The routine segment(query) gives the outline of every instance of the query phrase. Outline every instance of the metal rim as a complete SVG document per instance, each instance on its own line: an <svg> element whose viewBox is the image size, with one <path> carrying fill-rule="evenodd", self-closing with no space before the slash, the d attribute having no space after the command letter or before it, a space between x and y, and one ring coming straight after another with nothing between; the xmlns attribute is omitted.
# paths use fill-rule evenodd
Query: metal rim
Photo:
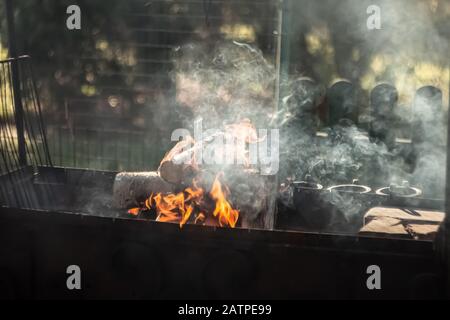
<svg viewBox="0 0 450 320"><path fill-rule="evenodd" d="M339 185L330 187L326 190L331 192L335 191L336 192L353 193L362 194L368 193L372 190L370 187L362 185L352 184L342 184L344 185ZM345 188L358 188L361 190L360 192L356 191L340 190L338 189L343 189Z"/></svg>
<svg viewBox="0 0 450 320"><path fill-rule="evenodd" d="M303 181L296 181L292 183L295 189L299 189L316 190L322 190L323 188L324 187L320 184L311 182Z"/></svg>
<svg viewBox="0 0 450 320"><path fill-rule="evenodd" d="M422 195L422 190L418 188L412 187L408 187L409 190L413 192L414 193L404 195L400 194L397 194L389 191L390 187L385 187L378 189L375 194L387 196L392 196L408 198L418 197L418 196Z"/></svg>

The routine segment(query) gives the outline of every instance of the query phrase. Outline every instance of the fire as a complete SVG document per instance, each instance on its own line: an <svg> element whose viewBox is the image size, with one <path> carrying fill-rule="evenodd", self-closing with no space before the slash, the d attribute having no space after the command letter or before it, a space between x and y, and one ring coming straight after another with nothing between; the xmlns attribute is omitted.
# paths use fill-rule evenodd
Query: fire
<svg viewBox="0 0 450 320"><path fill-rule="evenodd" d="M225 186L225 191L222 187L218 177L222 175L220 173L215 179L210 192L212 199L216 202L216 206L212 216L219 218L218 219L220 226L228 225L234 228L237 222L239 215L239 211L232 208L228 201L226 199L226 194L229 194L229 190Z"/></svg>
<svg viewBox="0 0 450 320"><path fill-rule="evenodd" d="M191 186L178 193L164 194L161 193L153 194L145 201L142 208L133 208L129 210L129 214L136 216L141 211L155 209L157 213L156 221L165 222L178 222L182 228L193 216L193 223L198 224L204 224L204 223L234 228L236 226L239 216L239 211L233 208L226 198L230 195L229 189L219 181L223 174L219 173L215 178L210 191L207 194L197 183L195 179ZM214 210L208 210L208 202L214 202ZM212 212L212 216L213 220L208 219L208 212Z"/></svg>
<svg viewBox="0 0 450 320"><path fill-rule="evenodd" d="M203 171L203 159L195 159L197 150L202 149L201 157L207 154L217 159L226 159L226 165L239 164L241 169L252 169L255 160L250 151L255 151L258 143L267 137L258 138L256 128L249 119L243 119L239 122L225 125L224 129L213 134L204 136L202 132L196 140L189 136L178 142L163 158L158 169L158 173L163 180L179 186L183 185L194 176L201 177ZM210 187L200 187L194 177L192 185L180 192L167 194L161 193L152 194L140 208L133 208L128 211L129 215L137 216L141 211L150 210L155 210L157 214L156 221L180 223L180 227L188 223L202 224L233 228L237 225L240 213L237 209L233 208L229 200L230 190L223 182L223 171L216 175Z"/></svg>

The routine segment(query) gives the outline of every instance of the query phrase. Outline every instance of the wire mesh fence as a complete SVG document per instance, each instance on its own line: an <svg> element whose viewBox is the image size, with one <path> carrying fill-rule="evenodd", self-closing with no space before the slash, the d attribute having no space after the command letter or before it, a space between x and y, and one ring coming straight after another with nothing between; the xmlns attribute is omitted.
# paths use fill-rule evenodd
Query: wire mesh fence
<svg viewBox="0 0 450 320"><path fill-rule="evenodd" d="M0 173L12 172L25 165L42 166L51 166L52 164L46 138L45 126L43 122L41 105L36 90L34 78L29 56L22 56L22 57L0 61L0 140L1 146Z"/></svg>
<svg viewBox="0 0 450 320"><path fill-rule="evenodd" d="M80 167L108 170L154 170L170 145L170 133L176 126L176 114L161 116L161 112L168 113L175 104L175 87L171 72L173 68L173 52L181 45L202 40L206 33L210 37L225 37L257 43L269 61L274 62L276 53L278 4L271 0L221 1L217 0L159 1L146 1L137 0L129 2L126 11L116 17L116 22L127 35L126 39L118 33L100 33L96 35L95 50L86 50L81 57L74 53L65 51L65 58L78 62L78 71L73 65L63 62L58 65L58 74L71 74L73 78L82 79L77 92L64 95L57 107L50 110L47 115L49 119L48 132L50 150L55 164L59 166ZM260 15L254 15L255 9Z"/></svg>

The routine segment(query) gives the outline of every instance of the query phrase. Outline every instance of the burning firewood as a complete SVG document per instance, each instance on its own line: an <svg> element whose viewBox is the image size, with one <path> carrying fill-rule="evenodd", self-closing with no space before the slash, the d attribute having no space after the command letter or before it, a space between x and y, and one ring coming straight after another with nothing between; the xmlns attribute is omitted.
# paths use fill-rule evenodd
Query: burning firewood
<svg viewBox="0 0 450 320"><path fill-rule="evenodd" d="M141 211L153 210L157 215L156 221L178 223L181 227L185 224L195 224L224 227L237 227L271 229L274 223L274 201L271 196L271 191L274 185L273 177L262 176L253 170L241 170L229 171L225 174L221 172L217 174L206 170L200 170L190 185L177 191L175 186L165 181L155 172L130 173L126 172L119 173L116 177L114 185L114 191L115 207L127 209L130 215L137 216Z"/></svg>
<svg viewBox="0 0 450 320"><path fill-rule="evenodd" d="M126 207L131 215L138 215L142 211L156 212L156 221L177 223L181 227L186 224L197 224L224 227L235 227L272 229L274 225L275 199L272 192L275 188L274 177L261 175L256 165L251 163L249 153L249 145L260 142L256 134L256 130L249 120L244 120L239 123L228 125L222 131L218 131L198 141L194 141L191 137L186 137L175 145L163 158L158 169L158 173L151 173L148 177L143 172L137 176L141 181L132 182L136 177L125 173L125 184L121 175L116 178L115 189L115 196L118 206ZM206 155L215 159L233 155L235 163L203 163L203 159L196 159L198 154ZM224 145L214 140L227 141Z"/></svg>
<svg viewBox="0 0 450 320"><path fill-rule="evenodd" d="M235 227L239 217L239 211L233 208L227 198L229 195L229 189L221 182L222 174L218 174L214 180L210 190L208 191L199 186L195 179L191 186L177 193L162 194L164 193L153 194L144 202L145 206L144 210L149 210L154 209L157 213L157 221L178 223L181 227L187 223L202 224L225 227Z"/></svg>

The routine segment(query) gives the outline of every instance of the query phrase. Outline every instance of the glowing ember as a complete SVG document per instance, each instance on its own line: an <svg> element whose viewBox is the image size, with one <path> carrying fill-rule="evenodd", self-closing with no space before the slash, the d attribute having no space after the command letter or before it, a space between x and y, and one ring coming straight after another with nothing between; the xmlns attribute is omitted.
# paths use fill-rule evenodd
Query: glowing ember
<svg viewBox="0 0 450 320"><path fill-rule="evenodd" d="M140 208L132 208L128 210L128 214L135 216L138 216L141 210Z"/></svg>

